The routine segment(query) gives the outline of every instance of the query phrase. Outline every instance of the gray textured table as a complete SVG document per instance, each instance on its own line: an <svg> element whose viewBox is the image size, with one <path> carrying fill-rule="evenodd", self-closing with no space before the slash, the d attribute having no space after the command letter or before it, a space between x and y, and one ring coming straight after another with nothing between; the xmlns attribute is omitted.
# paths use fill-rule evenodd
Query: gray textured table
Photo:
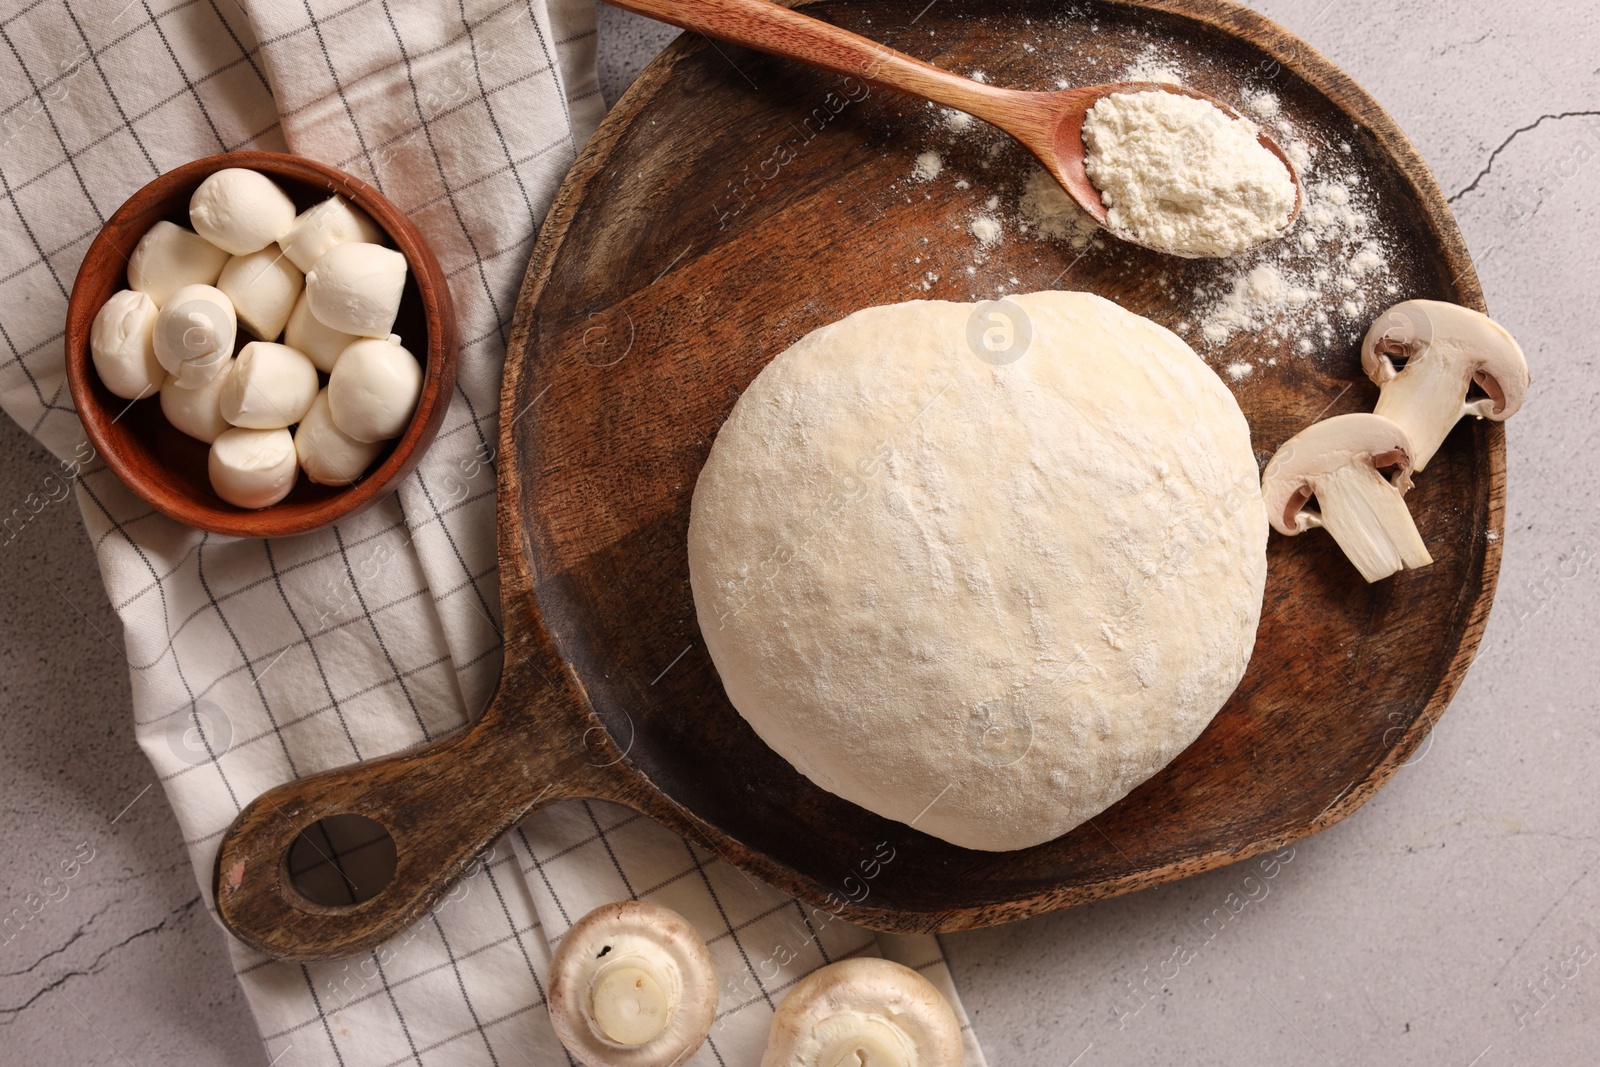
<svg viewBox="0 0 1600 1067"><path fill-rule="evenodd" d="M944 939L960 986L994 1067L1147 1064L1413 1064L1458 1067L1594 1062L1600 1020L1600 846L1593 823L1600 786L1596 596L1597 408L1593 300L1600 235L1600 86L1594 49L1600 5L1575 2L1523 5L1355 0L1267 0L1256 5L1337 61L1394 114L1449 191L1495 315L1524 342L1536 387L1510 433L1510 495L1501 596L1478 662L1428 746L1374 801L1337 827L1299 845L1264 899L1248 906L1181 967L1169 962L1176 946L1238 887L1244 872L1229 869L1040 920ZM0 1060L10 1063L265 1064L218 934L204 913L174 822L133 739L119 632L72 504L53 505L0 553L0 765L4 901L17 902L64 858L90 856L64 897L0 946ZM612 100L672 33L604 8L601 26L602 83ZM9 421L0 420L0 500L22 500L52 469L48 456Z"/></svg>

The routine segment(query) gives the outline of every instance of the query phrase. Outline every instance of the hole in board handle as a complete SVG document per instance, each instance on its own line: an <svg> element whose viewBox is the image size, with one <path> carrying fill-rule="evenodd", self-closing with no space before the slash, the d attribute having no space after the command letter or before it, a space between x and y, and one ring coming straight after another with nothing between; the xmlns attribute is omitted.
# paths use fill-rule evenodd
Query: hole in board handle
<svg viewBox="0 0 1600 1067"><path fill-rule="evenodd" d="M312 903L329 907L350 906L373 898L387 886L394 876L397 860L396 844L388 831L374 820L356 814L341 814L326 817L305 828L291 843L286 859L287 876L294 889Z"/></svg>

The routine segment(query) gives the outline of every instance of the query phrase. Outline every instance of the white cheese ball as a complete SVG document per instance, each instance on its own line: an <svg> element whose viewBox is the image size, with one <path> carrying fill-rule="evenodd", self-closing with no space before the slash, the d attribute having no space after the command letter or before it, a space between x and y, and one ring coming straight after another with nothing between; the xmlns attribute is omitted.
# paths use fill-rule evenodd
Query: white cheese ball
<svg viewBox="0 0 1600 1067"><path fill-rule="evenodd" d="M234 363L230 358L216 377L201 385L190 388L180 386L175 379L169 379L160 389L160 403L163 414L171 425L189 436L209 444L231 426L221 413L220 398L222 391L232 374Z"/></svg>
<svg viewBox="0 0 1600 1067"><path fill-rule="evenodd" d="M300 465L312 482L325 485L348 485L359 479L384 450L384 442L362 442L348 436L334 424L329 410L328 393L325 389L317 395L311 408L300 422L294 433L294 442Z"/></svg>
<svg viewBox="0 0 1600 1067"><path fill-rule="evenodd" d="M270 506L284 499L293 488L298 470L293 438L287 429L256 429L235 427L222 432L212 444L208 461L208 471L213 490L224 500L241 508L258 509Z"/></svg>
<svg viewBox="0 0 1600 1067"><path fill-rule="evenodd" d="M340 356L328 382L329 406L333 421L345 433L358 441L371 442L394 438L403 433L415 410L422 386L422 369L415 357L401 345L399 335L391 335L386 339L363 339L349 346Z"/></svg>
<svg viewBox="0 0 1600 1067"><path fill-rule="evenodd" d="M192 195L189 208L191 223L199 235L234 256L248 255L274 242L291 228L297 215L293 202L272 180L257 172L241 168L229 168L214 173L205 179Z"/></svg>
<svg viewBox="0 0 1600 1067"><path fill-rule="evenodd" d="M979 304L921 301L867 309L806 335L762 369L721 426L693 493L687 541L690 581L701 631L730 701L761 738L822 789L961 847L998 852L1036 845L1065 833L1117 801L1189 747L1231 695L1250 659L1263 600L1268 528L1248 423L1229 388L1178 336L1093 294L1050 291Z"/></svg>
<svg viewBox="0 0 1600 1067"><path fill-rule="evenodd" d="M302 293L293 310L285 327L283 342L310 357L318 370L324 373L331 373L340 354L360 337L332 329L324 325L311 312L307 294Z"/></svg>
<svg viewBox="0 0 1600 1067"><path fill-rule="evenodd" d="M365 213L349 204L343 197L337 195L301 212L289 230L278 242L290 259L302 272L310 270L324 253L336 245L351 242L380 243L384 233Z"/></svg>
<svg viewBox="0 0 1600 1067"><path fill-rule="evenodd" d="M211 285L195 284L180 288L160 309L153 330L153 349L162 367L175 378L180 387L193 388L207 383L219 374L232 356L238 323L231 301L224 293Z"/></svg>
<svg viewBox="0 0 1600 1067"><path fill-rule="evenodd" d="M215 284L229 257L228 253L189 230L168 221L159 221L140 240L129 259L127 273L130 287L147 294L159 308L179 289L190 284Z"/></svg>
<svg viewBox="0 0 1600 1067"><path fill-rule="evenodd" d="M303 288L304 276L276 244L272 244L254 253L230 258L215 284L233 303L239 321L258 339L273 341L281 335Z"/></svg>
<svg viewBox="0 0 1600 1067"><path fill-rule="evenodd" d="M102 383L116 396L131 400L156 394L168 375L154 353L153 332L158 313L156 305L146 293L130 290L122 290L114 294L94 317L90 333L90 352L94 367Z"/></svg>
<svg viewBox="0 0 1600 1067"><path fill-rule="evenodd" d="M371 243L350 242L334 246L318 259L305 278L312 313L327 327L355 335L382 338L390 333L398 311L407 272L406 259L400 252Z"/></svg>
<svg viewBox="0 0 1600 1067"><path fill-rule="evenodd" d="M222 416L234 426L258 429L286 428L297 422L305 415L318 395L318 379L315 367L304 354L288 346L272 342L254 341L242 347L220 396Z"/></svg>

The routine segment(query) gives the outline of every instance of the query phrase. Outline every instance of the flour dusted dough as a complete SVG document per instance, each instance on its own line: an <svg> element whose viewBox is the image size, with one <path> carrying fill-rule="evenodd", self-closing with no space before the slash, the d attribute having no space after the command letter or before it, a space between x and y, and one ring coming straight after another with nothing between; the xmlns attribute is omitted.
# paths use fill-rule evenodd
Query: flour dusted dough
<svg viewBox="0 0 1600 1067"><path fill-rule="evenodd" d="M701 629L730 699L763 740L818 785L877 813L967 848L999 851L1027 847L1059 836L1124 796L1194 741L1236 686L1249 659L1262 602L1267 529L1246 420L1222 381L1175 334L1092 294L1045 292L1009 298L1032 330L1026 354L1003 366L977 358L967 336L976 305L924 300L864 310L811 333L773 360L740 398L719 434L695 489L688 539L691 583Z"/></svg>

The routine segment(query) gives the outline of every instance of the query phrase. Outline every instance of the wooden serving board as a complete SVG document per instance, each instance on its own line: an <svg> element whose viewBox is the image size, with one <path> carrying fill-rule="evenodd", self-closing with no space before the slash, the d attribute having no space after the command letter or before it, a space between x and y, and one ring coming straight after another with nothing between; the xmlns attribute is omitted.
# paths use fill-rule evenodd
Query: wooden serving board
<svg viewBox="0 0 1600 1067"><path fill-rule="evenodd" d="M1174 329L1194 311L1151 282L1159 271L1203 284L1220 268L1120 246L1086 256L1061 243L1011 240L977 263L967 224L988 195L1011 199L1020 147L984 168L989 139L938 139L925 103L856 85L758 54L685 37L652 65L614 111L569 180L529 271L506 389L507 413L544 396L514 431L505 464L506 508L536 580L531 597L613 737L634 739L628 759L719 840L719 851L809 895L806 878L845 895L842 880L885 839L897 852L852 918L899 929L947 929L993 922L1164 881L1280 845L1337 821L1374 793L1443 710L1476 646L1497 572L1504 466L1498 426L1461 426L1409 498L1435 566L1367 587L1326 536L1272 537L1266 605L1250 670L1233 698L1190 750L1090 826L1022 853L986 854L959 849L876 817L813 786L758 740L727 701L698 631L688 581L685 539L692 488L722 419L765 362L809 331L867 306L924 297L962 300L1057 286L1092 291ZM809 5L806 11L938 65L1026 88L1050 88L1063 66L1087 84L1161 45L1186 60L1198 89L1234 101L1280 63L1271 87L1296 125L1341 130L1377 190L1385 225L1406 236L1413 254L1394 264L1400 294L1483 305L1469 261L1434 180L1391 121L1364 93L1302 43L1255 15L1220 3L1088 4L969 4L852 0ZM1235 387L1261 457L1322 414L1371 409L1375 396L1353 347L1305 356L1289 340L1235 336L1219 363L1279 358ZM917 154L933 146L973 182L970 192L908 181ZM1094 55L1098 68L1019 47L1028 19L1074 56ZM1400 297L1374 294L1373 313Z"/></svg>
<svg viewBox="0 0 1600 1067"><path fill-rule="evenodd" d="M500 692L476 728L430 750L290 784L243 813L219 853L218 909L235 933L272 955L311 958L357 952L414 918L482 846L539 804L574 795L626 802L767 881L853 921L897 931L955 930L1006 921L1165 882L1281 846L1343 819L1386 782L1439 717L1471 661L1489 611L1498 565L1505 479L1503 429L1493 422L1460 425L1408 498L1436 564L1368 587L1325 534L1271 538L1264 610L1249 673L1204 734L1163 771L1076 832L1031 849L998 854L964 850L871 814L814 786L762 743L729 704L697 628L685 551L691 493L715 435L736 399L767 361L809 331L865 307L917 298L971 299L1055 287L1093 291L1192 338L1194 313L1182 296L1226 268L1116 244L1086 255L1061 241L1006 239L980 257L967 226L990 195L1014 202L1025 154L995 135L937 139L927 105L751 52L684 36L657 58L611 112L561 188L529 267L508 352L501 418L500 533L507 662ZM1231 102L1266 83L1297 127L1345 144L1375 195L1376 222L1403 251L1390 264L1396 292L1367 294L1372 315L1400 298L1425 297L1484 307L1476 277L1440 191L1406 139L1368 95L1306 45L1248 10L1219 2L821 0L806 11L930 62L1026 89L1108 81L1155 46L1181 59L1195 87ZM1236 335L1212 364L1277 359L1234 384L1261 460L1320 415L1371 409L1375 397L1352 343L1300 354L1292 337ZM355 909L316 909L282 885L255 881L261 849L283 848L297 828L337 810L367 814L391 829L400 855L395 884ZM910 182L917 155L932 147L971 184Z"/></svg>

